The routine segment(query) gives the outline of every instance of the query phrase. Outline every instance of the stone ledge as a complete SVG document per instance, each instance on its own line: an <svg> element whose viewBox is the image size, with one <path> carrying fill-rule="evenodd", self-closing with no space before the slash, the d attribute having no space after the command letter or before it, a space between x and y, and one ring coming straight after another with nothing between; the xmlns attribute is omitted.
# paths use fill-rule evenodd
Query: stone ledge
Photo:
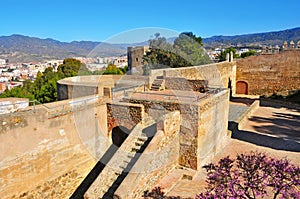
<svg viewBox="0 0 300 199"><path fill-rule="evenodd" d="M260 105L258 104L260 104L259 100L255 100L245 112L238 118L236 122L238 123L238 127L237 125L238 128L242 128L250 117L251 117L252 113L256 111L259 107Z"/></svg>

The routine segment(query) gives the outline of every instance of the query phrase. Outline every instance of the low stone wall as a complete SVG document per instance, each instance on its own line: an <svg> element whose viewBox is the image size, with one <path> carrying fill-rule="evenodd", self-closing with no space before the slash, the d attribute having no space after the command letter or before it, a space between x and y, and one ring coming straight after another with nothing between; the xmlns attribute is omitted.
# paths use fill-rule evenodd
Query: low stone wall
<svg viewBox="0 0 300 199"><path fill-rule="evenodd" d="M57 82L57 88L58 100L64 100L81 97L92 95L98 95L98 86L88 85L87 86L81 85L66 85L59 82Z"/></svg>
<svg viewBox="0 0 300 199"><path fill-rule="evenodd" d="M140 90L144 88L143 84L144 85L149 85L149 78L145 76L129 75L92 75L88 76L78 76L66 78L58 81L57 84L58 100L63 100L75 98L92 95L96 95L103 96L103 89L106 88L111 89L115 87L121 87L136 86L135 90Z"/></svg>
<svg viewBox="0 0 300 199"><path fill-rule="evenodd" d="M25 98L1 98L0 101L0 114L5 114L17 111L25 108L29 106L29 100Z"/></svg>
<svg viewBox="0 0 300 199"><path fill-rule="evenodd" d="M146 90L146 85L133 85L135 86L129 85L122 85L122 87L112 88L108 88L111 89L111 98L114 100L118 99L122 99L123 97L127 97L131 95L132 93L137 92L144 92L142 91Z"/></svg>
<svg viewBox="0 0 300 199"><path fill-rule="evenodd" d="M224 90L207 98L202 99L198 102L192 103L172 102L164 100L160 101L150 101L143 99L133 99L135 98L128 99L130 103L143 104L145 108L145 112L151 116L151 114L162 115L169 111L170 112L177 110L181 113L180 133L179 138L180 150L179 165L190 168L195 170L199 169L202 165L213 158L224 146L228 137L227 132L229 105L229 94L228 90Z"/></svg>
<svg viewBox="0 0 300 199"><path fill-rule="evenodd" d="M215 97L205 99L200 102L199 106L198 129L198 140L197 158L198 156L197 163L197 170L201 170L203 165L208 163L212 161L215 156L220 152L221 152L228 142L230 138L230 133L227 131L228 127L229 103L229 90L225 90L217 94L213 96Z"/></svg>
<svg viewBox="0 0 300 199"><path fill-rule="evenodd" d="M239 119L238 117L238 121L235 121L238 123L238 127L239 129L244 127L245 123L247 123L249 118L251 117L252 113L253 113L259 108L259 104L260 104L259 100L255 100L250 106L244 114L243 113Z"/></svg>
<svg viewBox="0 0 300 199"><path fill-rule="evenodd" d="M161 69L151 70L150 77L150 82L154 82L152 81L158 76L175 77L184 78L188 80L207 80L208 82L208 86L211 87L219 87L228 88L229 86L229 78L232 83L231 87L232 89L233 94L235 93L236 67L236 62L221 62L219 63L210 64L206 65L194 66L190 67L172 68Z"/></svg>
<svg viewBox="0 0 300 199"><path fill-rule="evenodd" d="M158 131L140 158L134 166L132 170L125 179L115 193L123 199L135 199L139 198L143 195L144 191L149 190L161 179L165 176L169 174L178 164L179 152L179 141L180 121L181 119L179 111L174 111L163 116L159 122L158 120L157 129Z"/></svg>
<svg viewBox="0 0 300 199"><path fill-rule="evenodd" d="M53 198L69 197L76 187L92 167L95 162L95 158L105 152L107 146L105 142L106 122L106 105L97 104L93 106L87 105L85 108L74 111L68 111L53 117L49 117L49 112L42 106L30 107L24 110L11 114L0 115L0 122L1 126L0 133L0 186L1 198L21 197L44 198L48 197ZM95 143L100 139L104 140L97 147ZM99 139L95 139L95 135L99 135ZM69 100L64 103L69 104ZM57 102L52 105L57 106Z"/></svg>
<svg viewBox="0 0 300 199"><path fill-rule="evenodd" d="M208 81L206 80L188 80L184 78L172 77L167 77L163 80L165 80L165 88L169 90L177 90L194 91L200 91L200 88L206 88L208 84Z"/></svg>

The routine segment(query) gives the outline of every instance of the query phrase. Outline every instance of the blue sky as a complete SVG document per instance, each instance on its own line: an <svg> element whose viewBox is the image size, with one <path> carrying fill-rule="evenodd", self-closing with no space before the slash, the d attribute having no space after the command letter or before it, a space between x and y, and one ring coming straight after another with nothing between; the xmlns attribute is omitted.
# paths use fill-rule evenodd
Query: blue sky
<svg viewBox="0 0 300 199"><path fill-rule="evenodd" d="M300 27L300 0L250 0L246 1L226 0L204 0L174 1L158 0L128 0L124 1L118 0L113 1L91 0L78 1L60 0L7 0L0 3L0 35L5 36L13 34L20 34L44 38L51 38L63 41L83 40L100 41L111 40L115 42L124 42L141 41L149 38L156 30L152 28L141 32L142 28L153 27L158 27L161 32L165 32L164 36L172 36L175 32L190 31L201 37L209 37L215 35L232 35L282 30L296 27Z"/></svg>

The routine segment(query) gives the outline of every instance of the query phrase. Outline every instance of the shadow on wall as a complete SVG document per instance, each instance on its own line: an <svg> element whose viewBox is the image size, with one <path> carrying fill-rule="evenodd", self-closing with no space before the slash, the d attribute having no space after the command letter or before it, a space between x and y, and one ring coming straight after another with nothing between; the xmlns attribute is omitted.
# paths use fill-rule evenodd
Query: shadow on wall
<svg viewBox="0 0 300 199"><path fill-rule="evenodd" d="M115 191L116 192L118 188L125 179L132 169L135 164L138 160L149 144L153 138L156 132L157 126L157 124L154 124L144 129L143 130L143 134L147 136L147 138L148 138L130 161L127 166L126 166L122 172L118 177L113 183L107 191L103 196L103 199L121 198L117 195L115 195Z"/></svg>
<svg viewBox="0 0 300 199"><path fill-rule="evenodd" d="M239 130L238 128L238 124L235 122L229 122L229 126L228 129L232 131L232 138L235 139L251 143L256 145L270 148L278 150L290 151L295 152L300 152L300 143L286 138L285 136L277 135L279 137L268 136L270 135L264 135L249 131Z"/></svg>
<svg viewBox="0 0 300 199"><path fill-rule="evenodd" d="M112 129L112 143L118 147L120 147L124 141L125 141L128 136L130 132L130 130L125 127L121 126L117 126Z"/></svg>
<svg viewBox="0 0 300 199"><path fill-rule="evenodd" d="M102 171L109 161L117 151L118 149L118 147L113 144L112 144L102 157L97 163L94 167L85 178L79 186L75 191L70 198L71 199L83 199L86 192L96 179Z"/></svg>
<svg viewBox="0 0 300 199"><path fill-rule="evenodd" d="M71 199L83 199L86 192L100 174L104 168L108 163L117 151L120 148L114 144L112 144L90 172L75 191L70 198ZM135 164L138 160L141 155L149 144L153 138L156 132L157 126L157 124L154 124L144 129L143 130L143 134L147 136L147 139L131 160L126 167L110 187L106 193L104 194L103 198L115 198L119 196L114 195L114 194L120 185L124 180ZM125 134L124 130L129 131L128 129L121 127L115 127L115 130L116 134L121 133L121 134ZM124 140L119 139L118 142L122 141L120 145L124 142L128 135L129 134L127 134Z"/></svg>

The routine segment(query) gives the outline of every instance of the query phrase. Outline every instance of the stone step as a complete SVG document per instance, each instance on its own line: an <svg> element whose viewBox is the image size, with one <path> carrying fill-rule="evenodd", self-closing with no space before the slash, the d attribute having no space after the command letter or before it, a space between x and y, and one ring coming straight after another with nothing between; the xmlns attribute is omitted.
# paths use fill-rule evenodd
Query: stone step
<svg viewBox="0 0 300 199"><path fill-rule="evenodd" d="M131 151L133 152L137 152L141 149L139 148L132 148Z"/></svg>
<svg viewBox="0 0 300 199"><path fill-rule="evenodd" d="M159 91L161 87L162 83L163 85L164 79L155 79L152 84L151 87L150 91L151 90L155 91Z"/></svg>
<svg viewBox="0 0 300 199"><path fill-rule="evenodd" d="M108 181L107 182L105 185L106 185L106 188L103 190L107 190L111 187L115 180L116 179L112 179L112 178ZM104 192L105 192L106 191L104 191Z"/></svg>
<svg viewBox="0 0 300 199"><path fill-rule="evenodd" d="M154 83L150 86L161 86L161 83Z"/></svg>
<svg viewBox="0 0 300 199"><path fill-rule="evenodd" d="M99 194L99 198L102 198L103 196L106 192L107 191L101 190ZM89 198L88 196L87 198Z"/></svg>
<svg viewBox="0 0 300 199"><path fill-rule="evenodd" d="M132 159L134 156L133 154L128 154L127 157Z"/></svg>
<svg viewBox="0 0 300 199"><path fill-rule="evenodd" d="M122 161L128 165L130 161L126 160L124 160Z"/></svg>
<svg viewBox="0 0 300 199"><path fill-rule="evenodd" d="M122 160L124 161L120 160L123 162L120 163L119 168L121 167L122 168L126 168L129 162L129 161Z"/></svg>
<svg viewBox="0 0 300 199"><path fill-rule="evenodd" d="M140 136L136 139L139 141L143 141L143 142L147 141L148 137L146 136Z"/></svg>
<svg viewBox="0 0 300 199"><path fill-rule="evenodd" d="M155 84L151 85L151 88L157 88L161 87L161 84Z"/></svg>
<svg viewBox="0 0 300 199"><path fill-rule="evenodd" d="M134 143L143 145L147 139L148 138L144 138L140 140L139 138L134 141L136 142Z"/></svg>
<svg viewBox="0 0 300 199"><path fill-rule="evenodd" d="M160 84L164 81L162 80L154 80L153 83L158 83Z"/></svg>
<svg viewBox="0 0 300 199"><path fill-rule="evenodd" d="M135 145L141 147L144 143L145 142L135 142Z"/></svg>

